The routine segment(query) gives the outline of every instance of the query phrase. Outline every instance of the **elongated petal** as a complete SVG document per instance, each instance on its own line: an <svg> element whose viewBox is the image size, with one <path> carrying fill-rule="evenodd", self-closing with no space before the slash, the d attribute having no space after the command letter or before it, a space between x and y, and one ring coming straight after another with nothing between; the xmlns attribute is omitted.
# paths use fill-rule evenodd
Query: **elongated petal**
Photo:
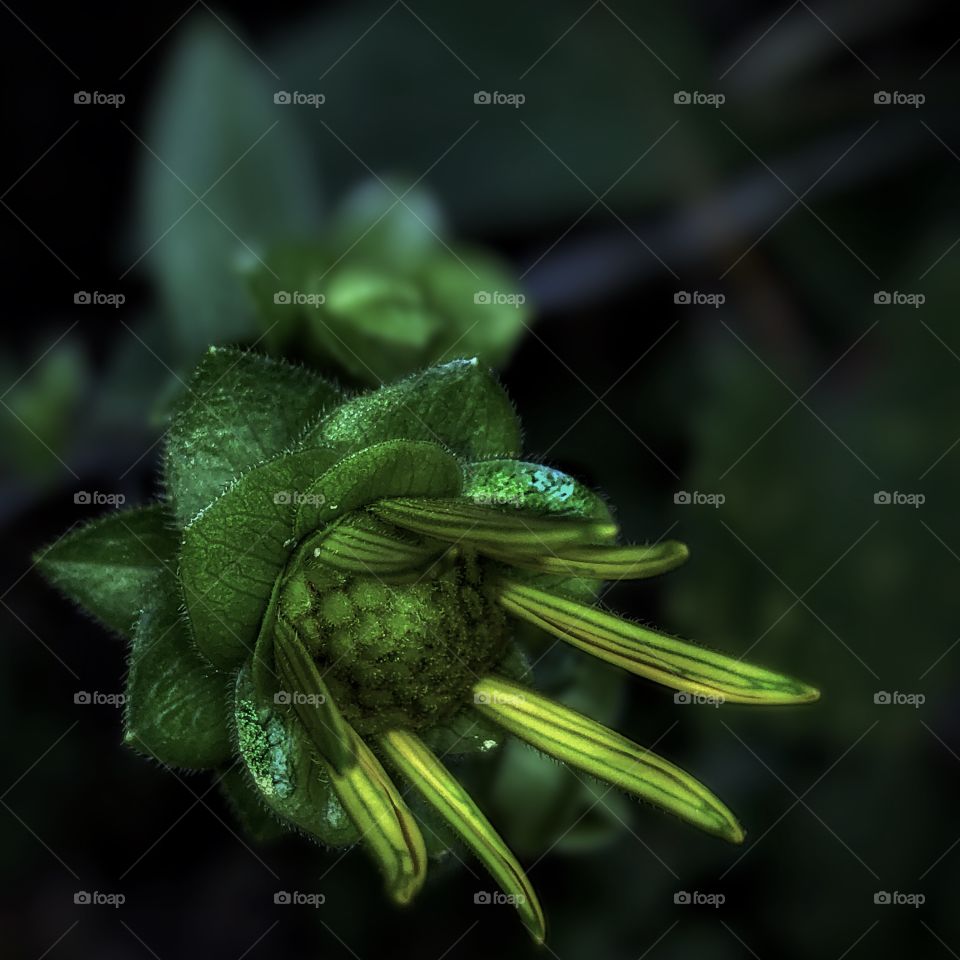
<svg viewBox="0 0 960 960"><path fill-rule="evenodd" d="M385 878L388 893L399 904L409 904L421 888L426 876L427 856L423 837L410 811L379 761L352 728L347 725L358 761L343 772L330 768L331 783L341 802L360 833L362 841L378 864Z"/></svg>
<svg viewBox="0 0 960 960"><path fill-rule="evenodd" d="M730 810L697 780L667 761L591 719L504 678L487 676L474 685L476 708L528 743L559 760L659 806L706 831L737 843L744 839L744 832Z"/></svg>
<svg viewBox="0 0 960 960"><path fill-rule="evenodd" d="M472 799L426 745L416 735L395 729L381 737L381 744L389 759L466 842L506 893L511 897L526 927L536 942L542 943L545 936L545 920L534 890L515 857Z"/></svg>
<svg viewBox="0 0 960 960"><path fill-rule="evenodd" d="M616 526L610 523L572 518L548 518L516 511L477 505L454 499L422 499L417 500L395 499L381 501L371 508L374 512L389 522L424 535L456 543L465 543L481 550L509 551L530 554L555 550L562 546L586 544L607 538L616 533Z"/></svg>
<svg viewBox="0 0 960 960"><path fill-rule="evenodd" d="M424 567L438 553L436 544L421 544L400 540L387 532L387 528L371 517L361 520L362 515L358 513L358 519L338 525L326 535L315 550L315 557L323 564L346 572L359 573L383 577Z"/></svg>
<svg viewBox="0 0 960 960"><path fill-rule="evenodd" d="M342 771L355 762L349 730L313 659L295 631L284 623L278 621L275 648L275 657L281 679L286 687L285 694L321 755L332 766Z"/></svg>
<svg viewBox="0 0 960 960"><path fill-rule="evenodd" d="M505 581L498 599L509 612L530 622L596 657L676 689L735 702L761 704L783 704L809 702L820 697L817 690L801 682L619 618L603 611L523 584Z"/></svg>
<svg viewBox="0 0 960 960"><path fill-rule="evenodd" d="M555 554L520 555L492 550L485 551L492 556L522 568L548 574L584 577L601 580L623 580L648 578L670 571L684 563L690 554L686 545L677 541L666 541L652 546L588 546L560 549Z"/></svg>

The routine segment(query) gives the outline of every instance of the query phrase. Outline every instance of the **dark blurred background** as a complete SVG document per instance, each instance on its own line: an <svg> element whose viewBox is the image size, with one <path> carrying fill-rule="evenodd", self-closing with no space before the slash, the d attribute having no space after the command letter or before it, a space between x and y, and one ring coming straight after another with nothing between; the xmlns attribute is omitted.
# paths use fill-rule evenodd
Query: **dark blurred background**
<svg viewBox="0 0 960 960"><path fill-rule="evenodd" d="M392 909L364 855L329 853L294 839L263 849L243 840L210 775L172 776L122 748L117 707L74 703L77 692L122 692L125 648L52 592L31 569L31 552L104 508L74 503L79 491L111 492L133 504L156 496L164 409L207 342L257 343L262 333L240 274L243 262L282 240L319 234L345 196L380 176L416 186L451 238L493 250L509 263L536 319L500 372L524 419L528 453L576 474L609 496L630 539L683 538L693 559L666 579L615 588L606 599L627 613L818 684L824 696L814 707L776 710L677 704L668 690L592 672L617 728L696 773L733 807L749 832L743 848L730 848L646 807L617 807L618 822L575 843L558 842L590 808L573 807L522 855L549 915L548 956L578 958L958 956L960 928L950 892L960 858L955 798L960 778L957 467L960 460L960 224L959 15L951 6L893 0L866 3L443 3L433 0L340 4L31 5L11 2L0 9L5 126L0 189L5 315L0 363L2 716L5 743L0 834L5 873L0 918L6 957L442 957L534 954L510 908L473 903L477 889L493 889L478 868L440 871L411 910ZM529 839L532 795L508 780L490 813L509 836ZM323 907L274 906L278 889L324 893ZM74 905L79 890L124 894L123 907ZM273 103L277 90L325 94L323 106ZM721 906L675 903L682 892L724 896ZM473 102L481 92L523 95L523 104Z"/></svg>

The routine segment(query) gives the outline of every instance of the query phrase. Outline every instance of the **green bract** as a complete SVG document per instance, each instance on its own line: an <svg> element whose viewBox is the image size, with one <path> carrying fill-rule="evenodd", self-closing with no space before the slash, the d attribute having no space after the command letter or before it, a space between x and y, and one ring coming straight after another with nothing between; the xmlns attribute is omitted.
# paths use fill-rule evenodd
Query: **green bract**
<svg viewBox="0 0 960 960"><path fill-rule="evenodd" d="M726 806L690 775L590 718L534 692L517 638L519 622L534 626L587 653L679 690L746 703L795 703L816 699L807 685L615 617L593 601L600 580L643 578L673 569L688 555L682 544L618 546L616 526L602 500L564 473L520 459L519 425L504 391L476 361L456 360L352 399L305 371L249 353L211 348L172 419L165 458L165 499L159 504L110 515L62 538L40 556L41 569L74 600L131 640L125 739L132 747L174 767L228 769L238 757L243 775L229 768L223 783L240 820L258 838L287 827L334 846L361 841L380 866L392 897L407 903L424 882L428 852L419 826L392 778L398 776L476 853L515 902L532 936L541 941L545 925L538 902L515 857L443 763L445 755L489 750L509 733L565 763L664 808L706 831L739 843L744 832Z"/></svg>
<svg viewBox="0 0 960 960"><path fill-rule="evenodd" d="M479 356L483 362L497 368L507 361L533 318L513 272L493 254L444 237L446 230L433 201L420 190L372 182L352 194L315 241L287 242L267 250L263 260L249 264L245 277L267 348L280 353L294 348L345 373L355 381L368 384L396 378L426 365L465 354Z"/></svg>

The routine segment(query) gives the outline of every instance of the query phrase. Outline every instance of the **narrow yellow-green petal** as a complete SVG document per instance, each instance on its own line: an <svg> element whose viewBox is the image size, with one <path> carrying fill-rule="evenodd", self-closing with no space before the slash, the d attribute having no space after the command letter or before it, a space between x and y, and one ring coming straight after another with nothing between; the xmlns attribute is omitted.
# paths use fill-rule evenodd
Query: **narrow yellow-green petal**
<svg viewBox="0 0 960 960"><path fill-rule="evenodd" d="M388 893L399 905L410 903L421 888L426 877L427 855L422 834L407 806L377 758L348 724L357 762L343 771L329 768L331 783L339 799L361 835L362 843L378 864L384 876Z"/></svg>
<svg viewBox="0 0 960 960"><path fill-rule="evenodd" d="M487 676L474 685L476 709L531 745L565 763L661 807L705 831L736 843L743 842L744 831L730 810L701 783L674 765L591 719L502 677Z"/></svg>
<svg viewBox="0 0 960 960"><path fill-rule="evenodd" d="M689 549L680 541L665 541L656 545L642 546L587 546L559 549L555 554L521 555L505 551L501 554L494 549L486 551L492 556L519 567L547 574L578 576L601 580L628 580L652 577L675 569L689 558Z"/></svg>
<svg viewBox="0 0 960 960"><path fill-rule="evenodd" d="M545 936L545 920L535 892L515 857L469 795L424 743L416 735L395 729L381 737L381 745L389 759L472 849L506 894L510 896L530 934L537 943L543 943Z"/></svg>
<svg viewBox="0 0 960 960"><path fill-rule="evenodd" d="M615 536L617 528L613 523L570 517L549 518L516 510L479 505L459 500L422 498L382 500L370 507L372 511L390 523L427 536L456 543L466 543L482 551L487 549L532 554L555 551L559 547L601 542Z"/></svg>
<svg viewBox="0 0 960 960"><path fill-rule="evenodd" d="M731 702L759 704L786 704L810 702L820 697L818 690L799 681L711 650L658 632L597 609L524 584L504 580L499 595L500 603L512 614L528 621L598 658L676 689Z"/></svg>
<svg viewBox="0 0 960 960"><path fill-rule="evenodd" d="M342 770L355 762L349 730L312 657L293 628L279 620L277 625L274 652L285 699L293 708L320 754L330 765Z"/></svg>
<svg viewBox="0 0 960 960"><path fill-rule="evenodd" d="M400 540L386 532L388 528L372 516L337 525L325 536L314 550L314 557L324 565L348 572L363 573L375 576L389 576L423 567L445 550L445 546L436 542L422 544Z"/></svg>

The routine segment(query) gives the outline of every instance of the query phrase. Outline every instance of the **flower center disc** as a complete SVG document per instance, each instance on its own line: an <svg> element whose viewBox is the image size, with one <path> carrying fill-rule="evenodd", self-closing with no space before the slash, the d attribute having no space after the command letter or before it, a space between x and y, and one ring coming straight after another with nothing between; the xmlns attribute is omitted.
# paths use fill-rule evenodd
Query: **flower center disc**
<svg viewBox="0 0 960 960"><path fill-rule="evenodd" d="M290 572L282 588L278 615L290 623L310 650L339 709L362 737L395 728L422 730L441 724L472 703L472 686L502 660L509 640L506 615L484 585L481 564L473 553L450 553L425 570L390 578L344 573L321 564L308 569Z"/></svg>

